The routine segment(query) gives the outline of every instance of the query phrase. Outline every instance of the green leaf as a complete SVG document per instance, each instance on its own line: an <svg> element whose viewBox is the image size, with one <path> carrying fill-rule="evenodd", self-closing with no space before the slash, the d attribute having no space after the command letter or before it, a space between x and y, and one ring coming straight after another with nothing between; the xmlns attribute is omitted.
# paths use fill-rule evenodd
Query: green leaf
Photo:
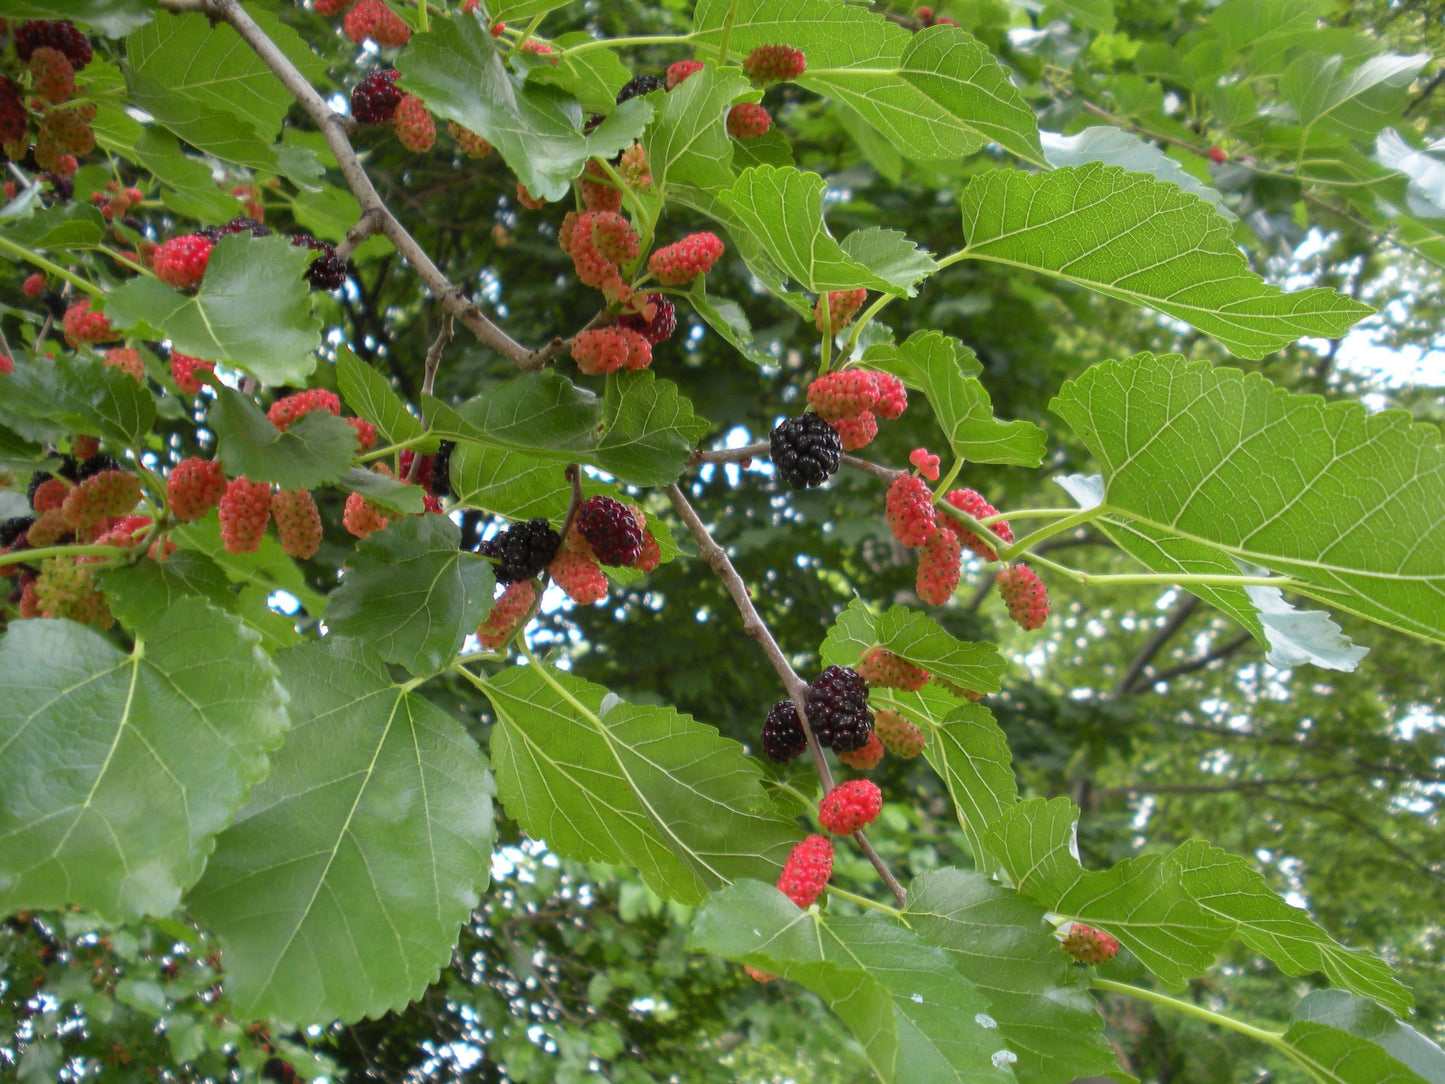
<svg viewBox="0 0 1445 1084"><path fill-rule="evenodd" d="M898 285L849 256L829 232L823 220L822 207L826 183L820 175L788 167L753 166L741 172L730 188L718 194L719 203L732 214L736 229L743 229L786 276L813 293L862 287L891 294L913 296L912 284Z"/></svg>
<svg viewBox="0 0 1445 1084"><path fill-rule="evenodd" d="M6 4L7 18L22 20L33 18L64 19L81 23L109 37L120 37L156 16L154 5L146 0L15 0Z"/></svg>
<svg viewBox="0 0 1445 1084"><path fill-rule="evenodd" d="M485 759L460 724L421 696L393 683L382 660L363 643L334 636L291 649L278 658L294 724L271 775L220 838L205 874L188 896L189 911L220 936L226 963L226 991L238 1018L273 1016L298 1024L377 1017L418 997L448 962L458 933L487 884L493 838L492 785Z"/></svg>
<svg viewBox="0 0 1445 1084"><path fill-rule="evenodd" d="M1089 990L1089 972L1076 966L1049 931L1043 910L1010 890L997 886L980 874L946 869L925 872L912 881L904 909L908 923L919 937L948 951L955 966L988 1001L988 1015L996 1021L1006 1047L1019 1057L1012 1069L1020 1084L1068 1084L1080 1077L1121 1076L1112 1047L1103 1032L1103 1021Z"/></svg>
<svg viewBox="0 0 1445 1084"><path fill-rule="evenodd" d="M1399 1014L1407 1013L1414 1005L1413 997L1382 960L1367 951L1348 949L1336 942L1302 910L1291 906L1269 888L1263 877L1242 857L1231 855L1200 840L1191 840L1179 847L1172 858L1183 871L1185 889L1205 908L1236 924L1233 936L1280 967L1288 975L1301 976L1322 972L1335 985L1372 998Z"/></svg>
<svg viewBox="0 0 1445 1084"><path fill-rule="evenodd" d="M517 376L503 381L479 381L483 393L454 408L432 397L422 396L422 408L431 423L431 432L439 437L481 443L492 447L531 452L565 462L597 445L596 431L602 421L602 404L592 392L577 386L553 370L538 374Z"/></svg>
<svg viewBox="0 0 1445 1084"><path fill-rule="evenodd" d="M934 677L976 692L997 692L1006 663L995 645L987 642L965 642L946 632L931 616L902 605L894 605L878 617L875 627L877 643L912 664L928 670Z"/></svg>
<svg viewBox="0 0 1445 1084"><path fill-rule="evenodd" d="M450 477L454 498L460 506L478 509L514 520L522 520L539 517L560 523L567 509L570 490L558 465L552 461L539 462L529 453L492 448L477 444L459 444L453 452L450 467Z"/></svg>
<svg viewBox="0 0 1445 1084"><path fill-rule="evenodd" d="M911 292L911 287L936 272L939 267L929 253L910 240L900 231L875 226L854 231L844 238L840 245L845 254L893 284L898 290Z"/></svg>
<svg viewBox="0 0 1445 1084"><path fill-rule="evenodd" d="M1334 403L1277 389L1259 375L1144 354L1099 365L1064 386L1049 407L1072 427L1104 469L1106 491L1102 511L1110 516L1217 549L1230 557L1293 578L1292 589L1386 626L1445 643L1445 523L1425 511L1445 507L1445 458L1436 428L1416 424L1402 411L1368 414L1359 403Z"/></svg>
<svg viewBox="0 0 1445 1084"><path fill-rule="evenodd" d="M4 377L4 395L0 397L0 421L24 438L40 441L56 439L67 432L97 436L123 448L138 445L150 431L155 421L155 404L148 392L125 373L102 364L98 358L64 354L56 360L38 356L18 361L14 371Z"/></svg>
<svg viewBox="0 0 1445 1084"><path fill-rule="evenodd" d="M990 848L987 831L1017 804L1018 790L1006 736L990 711L981 704L960 704L956 698L931 683L915 693L879 688L869 691L874 708L896 711L926 730L925 756L946 786L976 869L994 871L999 865Z"/></svg>
<svg viewBox="0 0 1445 1084"><path fill-rule="evenodd" d="M635 866L651 889L665 898L698 904L708 891L742 877L774 879L798 835L797 825L776 813L762 790L760 769L739 744L671 708L626 703L608 695L605 689L549 667L537 664L504 669L482 685L498 717L490 740L501 800L507 812L532 838L545 839L550 849L565 857Z"/></svg>
<svg viewBox="0 0 1445 1084"><path fill-rule="evenodd" d="M924 392L954 454L972 461L1038 467L1046 453L1047 435L1035 424L1023 421L1007 422L994 418L991 399L976 375L982 368L972 350L957 340L936 331L917 331L899 346L879 344L864 353L865 364L896 374L908 387Z"/></svg>
<svg viewBox="0 0 1445 1084"><path fill-rule="evenodd" d="M0 426L0 470L14 470L27 471L32 469L46 457L45 449L42 445L25 439L7 428Z"/></svg>
<svg viewBox="0 0 1445 1084"><path fill-rule="evenodd" d="M688 183L703 189L724 188L731 182L734 148L737 144L726 132L726 115L731 104L750 89L751 84L737 68L718 69L710 63L662 97L653 120L643 137L643 145L657 192L664 193L669 183Z"/></svg>
<svg viewBox="0 0 1445 1084"><path fill-rule="evenodd" d="M1414 78L1432 59L1427 53L1410 56L1387 54L1371 57L1347 71L1345 57L1308 54L1291 63L1280 82L1280 94L1296 108L1303 142L1316 142L1318 137L1368 141L1373 139L1387 123L1396 122L1407 101Z"/></svg>
<svg viewBox="0 0 1445 1084"><path fill-rule="evenodd" d="M650 371L616 373L607 380L603 409L603 430L594 449L585 454L584 459L625 483L643 486L656 486L674 482L685 467L692 450L709 428L708 422L693 413L692 404L671 381L659 378Z"/></svg>
<svg viewBox="0 0 1445 1084"><path fill-rule="evenodd" d="M422 436L424 431L420 421L408 411L385 377L361 360L347 347L343 346L338 349L336 368L338 388L347 405L359 416L373 422L386 443L398 443L414 440ZM418 445L423 454L436 449Z"/></svg>
<svg viewBox="0 0 1445 1084"><path fill-rule="evenodd" d="M160 613L190 597L199 596L216 608L234 614L239 608L234 588L223 569L206 555L193 550L179 549L164 561L142 561L132 565L108 569L98 574L98 580L106 594L111 611L120 622L129 627L137 627L150 614Z"/></svg>
<svg viewBox="0 0 1445 1084"><path fill-rule="evenodd" d="M534 198L560 200L589 157L611 158L635 142L651 117L652 105L637 97L614 109L593 133L582 136L583 112L576 100L562 90L533 81L522 83L506 69L494 40L474 19L436 21L430 34L414 36L396 63L404 85L424 100L433 112L487 138Z"/></svg>
<svg viewBox="0 0 1445 1084"><path fill-rule="evenodd" d="M448 664L491 607L494 583L491 563L478 555L459 550L460 529L446 516L426 515L402 519L362 540L348 562L340 587L329 595L325 618L333 634L362 638L386 661L402 666L414 675L432 674Z"/></svg>
<svg viewBox="0 0 1445 1084"><path fill-rule="evenodd" d="M1075 841L1077 810L1067 798L1026 800L1004 813L988 831L984 843L1002 862L1017 889L1056 914L1102 928L1115 936L1164 982L1175 987L1203 973L1214 961L1218 948L1228 939L1234 924L1196 902L1182 885L1182 868L1174 856L1150 854L1122 861L1105 871L1084 871L1078 861Z"/></svg>
<svg viewBox="0 0 1445 1084"><path fill-rule="evenodd" d="M827 915L815 909L803 911L772 886L749 880L713 894L696 918L688 946L753 966L796 982L817 994L850 1028L874 1072L887 1084L919 1084L946 1081L1004 1084L1016 1078L1010 1068L1017 1056L1007 1049L980 993L953 965L949 955L898 924L877 919Z"/></svg>
<svg viewBox="0 0 1445 1084"><path fill-rule="evenodd" d="M1199 198L1152 177L1094 163L1035 175L996 169L974 179L960 196L967 257L1030 270L1138 305L1149 306L1192 325L1242 357L1257 359L1303 336L1338 337L1373 309L1322 286L1287 294L1250 271L1232 237L1230 224Z"/></svg>
<svg viewBox="0 0 1445 1084"><path fill-rule="evenodd" d="M182 891L200 876L215 838L269 768L266 753L279 743L287 719L273 666L256 647L258 637L234 617L189 597L143 621L128 655L93 630L70 622L40 619L13 623L0 644L0 678L6 691L0 705L0 911L79 905L114 921L136 921L146 914L165 915L178 905Z"/></svg>
<svg viewBox="0 0 1445 1084"><path fill-rule="evenodd" d="M224 237L213 247L203 282L194 296L183 294L147 276L134 279L106 295L105 311L117 327L139 336L171 339L175 349L196 357L232 365L271 385L303 385L317 363L313 352L320 344L320 321L311 314L310 294L301 277L310 262L311 253L278 236L256 238L243 234Z"/></svg>
<svg viewBox="0 0 1445 1084"><path fill-rule="evenodd" d="M284 432L276 428L250 397L224 386L215 388L216 399L207 416L207 424L217 436L218 458L231 478L244 475L253 481L273 482L284 488L309 488L337 481L347 472L358 449L355 429L327 411L312 411L291 424Z"/></svg>
<svg viewBox="0 0 1445 1084"><path fill-rule="evenodd" d="M164 194L168 205L204 221L225 221L240 210L239 202L216 185L210 169L204 162L183 153L177 140L171 133L153 124L144 126L123 110L119 103L102 101L92 125L98 146L116 156L135 163L156 178L165 188Z"/></svg>
<svg viewBox="0 0 1445 1084"><path fill-rule="evenodd" d="M1071 136L1047 131L1040 133L1043 151L1051 168L1080 167L1092 161L1120 167L1130 172L1151 174L1159 180L1171 183L1211 204L1217 213L1232 222L1236 217L1223 202L1221 194L1184 169L1178 161L1136 135L1110 125L1090 126Z"/></svg>
<svg viewBox="0 0 1445 1084"><path fill-rule="evenodd" d="M1060 15L1079 26L1104 34L1112 33L1115 27L1115 20L1113 0L1050 0L1045 6L1045 17Z"/></svg>
<svg viewBox="0 0 1445 1084"><path fill-rule="evenodd" d="M741 56L757 46L785 42L805 51L808 64L797 84L847 105L881 133L905 157L924 160L958 158L993 142L1027 161L1043 166L1034 115L1003 68L975 37L955 27L936 27L913 33L872 11L832 0L700 0L695 13L695 44L716 48L731 16L730 47Z"/></svg>
<svg viewBox="0 0 1445 1084"><path fill-rule="evenodd" d="M7 223L0 235L32 251L61 251L90 248L99 243L105 235L105 224L97 208L89 204L69 202L47 208L41 208L18 220ZM37 187L26 191L38 191ZM5 253L7 259L14 258Z"/></svg>
<svg viewBox="0 0 1445 1084"><path fill-rule="evenodd" d="M750 322L746 314L736 302L720 298L708 298L705 277L700 276L694 283L689 293L689 301L695 311L709 327L737 350L745 359L762 368L775 368L779 361L757 345Z"/></svg>
<svg viewBox="0 0 1445 1084"><path fill-rule="evenodd" d="M360 466L352 466L339 480L337 484L348 491L357 493L387 510L402 515L417 515L425 510L425 492L421 487Z"/></svg>
<svg viewBox="0 0 1445 1084"><path fill-rule="evenodd" d="M575 45L595 43L596 39L584 30L561 35L550 42L558 53L550 57L531 57L523 55L516 59L532 61L526 73L527 80L559 87L575 97L583 109L593 113L611 113L616 107L615 95L628 81L631 74L613 50L593 47L581 52L568 53L567 49Z"/></svg>
<svg viewBox="0 0 1445 1084"><path fill-rule="evenodd" d="M278 542L270 532L263 537L258 551L246 554L233 554L226 551L220 537L218 516L213 512L193 523L179 525L172 530L171 536L179 545L205 554L221 567L232 581L243 584L257 592L263 602L273 591L282 590L295 597L308 614L319 617L325 605L325 597L309 585L294 561L282 551Z"/></svg>
<svg viewBox="0 0 1445 1084"><path fill-rule="evenodd" d="M1355 997L1338 990L1316 990L1307 995L1296 1008L1286 1038L1322 1064L1327 1050L1348 1051L1349 1065L1343 1079L1353 1081L1394 1079L1382 1075L1370 1078L1364 1076L1365 1071L1381 1072L1378 1053L1305 1025L1321 1026L1373 1045L1412 1074L1403 1079L1424 1081L1428 1084L1445 1084L1445 1054L1435 1042L1366 998Z"/></svg>

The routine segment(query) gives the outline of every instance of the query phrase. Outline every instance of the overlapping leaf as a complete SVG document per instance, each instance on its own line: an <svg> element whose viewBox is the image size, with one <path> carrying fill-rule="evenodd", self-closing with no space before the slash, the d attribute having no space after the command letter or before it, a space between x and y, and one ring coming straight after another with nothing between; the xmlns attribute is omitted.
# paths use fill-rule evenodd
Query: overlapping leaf
<svg viewBox="0 0 1445 1084"><path fill-rule="evenodd" d="M1291 975L1325 974L1333 985L1373 998L1401 1015L1413 1008L1413 997L1382 960L1368 951L1348 949L1336 942L1302 910L1292 907L1268 887L1263 877L1244 858L1230 854L1199 840L1191 840L1179 847L1172 859L1182 871L1184 887L1205 908L1235 924L1234 936Z"/></svg>
<svg viewBox="0 0 1445 1084"><path fill-rule="evenodd" d="M651 116L651 105L636 98L616 108L590 135L582 135L584 115L577 101L559 88L536 82L521 82L507 70L491 36L472 19L439 20L428 35L417 35L396 62L406 86L425 101L432 111L481 135L493 145L534 198L560 200L590 157L611 158L637 140Z"/></svg>
<svg viewBox="0 0 1445 1084"><path fill-rule="evenodd" d="M1028 799L1005 811L986 833L985 845L1002 863L1017 889L1054 913L1101 927L1114 935L1164 982L1176 986L1204 972L1232 931L1233 923L1195 901L1182 884L1182 870L1174 856L1151 854L1122 861L1105 871L1085 871L1076 856L1075 835L1078 810L1067 798L1050 800Z"/></svg>
<svg viewBox="0 0 1445 1084"><path fill-rule="evenodd" d="M116 922L169 913L200 874L218 834L268 769L267 751L278 745L288 720L275 669L257 647L258 637L234 617L189 596L158 612L145 613L129 654L89 628L66 621L36 620L13 623L0 645L0 823L0 909L85 907Z"/></svg>
<svg viewBox="0 0 1445 1084"><path fill-rule="evenodd" d="M963 1084L1003 1084L1018 1079L1012 1070L1018 1056L1007 1047L980 991L954 966L948 954L898 924L870 918L838 917L814 911L804 912L770 885L748 880L713 894L697 917L689 946L732 959L797 982L816 993L849 1026L878 1078L888 1084L920 1084L947 1081Z"/></svg>
<svg viewBox="0 0 1445 1084"><path fill-rule="evenodd" d="M642 486L655 486L673 482L680 475L696 443L708 430L708 422L694 414L691 403L671 380L660 379L651 371L619 373L608 379L603 405L603 428L594 447L582 458L624 482Z"/></svg>
<svg viewBox="0 0 1445 1084"><path fill-rule="evenodd" d="M1096 125L1071 135L1049 132L1041 132L1042 148L1050 166L1055 168L1074 167L1094 162L1120 167L1130 172L1151 174L1161 181L1170 182L1210 203L1220 215L1232 221L1236 216L1223 204L1221 194L1184 169L1179 162L1139 136L1111 125Z"/></svg>
<svg viewBox="0 0 1445 1084"><path fill-rule="evenodd" d="M250 397L226 387L219 387L206 421L218 439L218 458L232 478L244 475L253 481L273 482L285 488L308 488L337 481L347 472L358 449L356 433L351 426L325 411L313 411L299 418L284 431L277 429Z"/></svg>
<svg viewBox="0 0 1445 1084"><path fill-rule="evenodd" d="M933 27L914 34L876 13L835 0L743 0L735 5L721 0L701 0L694 15L698 41L717 45L725 22L732 16L731 47L743 54L757 46L785 41L803 50L809 63L797 83L852 108L906 157L916 159L952 158L971 153L990 141L1031 162L1042 165L1035 117L1004 69L978 40L956 27Z"/></svg>
<svg viewBox="0 0 1445 1084"><path fill-rule="evenodd" d="M995 885L981 874L945 869L922 873L910 886L904 910L909 925L922 939L945 949L958 969L988 1001L988 1017L996 1022L1002 1040L1018 1058L1012 1069L1020 1084L1067 1084L1081 1077L1118 1075L1118 1066L1089 987L1087 972L1074 966L1050 932L1043 909L1009 890Z"/></svg>
<svg viewBox="0 0 1445 1084"><path fill-rule="evenodd" d="M335 636L291 649L278 658L294 724L271 775L220 838L204 876L188 896L189 910L221 938L226 964L226 992L240 1017L273 1016L299 1024L380 1015L419 996L448 962L459 929L487 883L493 834L492 785L485 759L460 724L421 696L393 683L383 660L362 643Z"/></svg>
<svg viewBox="0 0 1445 1084"><path fill-rule="evenodd" d="M484 683L498 720L490 741L501 800L511 818L561 856L635 866L655 893L694 904L710 891L744 876L772 880L799 834L796 824L774 812L762 790L760 770L736 742L720 737L715 730L669 708L618 702L602 688L546 666L508 667Z"/></svg>
<svg viewBox="0 0 1445 1084"><path fill-rule="evenodd" d="M389 443L411 441L422 436L424 431L419 420L410 413L385 378L373 368L363 362L347 347L343 346L338 351L336 367L337 382L342 398L357 415L374 423L380 435ZM435 452L435 445L417 444L415 448L424 453Z"/></svg>
<svg viewBox="0 0 1445 1084"><path fill-rule="evenodd" d="M890 249L888 259L876 270L848 254L829 232L821 216L826 182L817 174L788 167L756 166L743 170L728 189L718 194L718 202L731 213L735 229L742 229L765 252L770 260L798 285L814 293L863 287L891 294L913 296L915 284L933 269L932 261L919 256L912 262L900 260L896 251Z"/></svg>
<svg viewBox="0 0 1445 1084"><path fill-rule="evenodd" d="M725 121L729 106L751 87L738 69L720 70L709 64L665 95L643 139L644 148L657 191L664 194L669 183L687 183L704 189L726 187L731 179L735 141L727 134Z"/></svg>
<svg viewBox="0 0 1445 1084"><path fill-rule="evenodd" d="M320 322L313 314L302 276L313 254L281 237L252 238L248 234L223 237L212 250L203 282L194 295L179 292L149 277L137 277L106 295L105 312L116 326L135 335L170 339L176 350L207 360L230 364L271 385L303 385L315 366L314 350L320 345Z"/></svg>
<svg viewBox="0 0 1445 1084"><path fill-rule="evenodd" d="M820 652L824 664L855 666L863 654L873 647L882 647L956 688L984 692L998 691L1005 662L994 644L984 642L962 641L946 631L931 616L902 605L895 605L877 616L860 600L854 599L845 608L825 638Z"/></svg>
<svg viewBox="0 0 1445 1084"><path fill-rule="evenodd" d="M1200 198L1152 177L1099 163L1034 175L1008 170L995 170L974 179L960 196L966 256L1045 274L1134 304L1149 306L1193 325L1242 357L1259 358L1303 336L1338 337L1372 309L1325 287L1318 287L1287 294L1250 271L1232 238L1230 224Z"/></svg>
<svg viewBox="0 0 1445 1084"><path fill-rule="evenodd" d="M1436 429L1414 424L1404 412L1367 413L1358 403L1334 403L1277 389L1259 376L1187 362L1177 356L1142 356L1104 363L1065 385L1050 407L1076 431L1104 470L1106 493L1103 511L1116 518L1216 549L1230 557L1294 578L1293 589L1385 625L1429 639L1445 642L1445 522L1432 511L1445 506L1445 456Z"/></svg>
<svg viewBox="0 0 1445 1084"><path fill-rule="evenodd" d="M1372 141L1385 125L1398 117L1409 96L1412 81L1432 58L1426 54L1407 56L1385 54L1368 58L1356 66L1347 67L1344 56L1303 55L1289 66L1280 82L1280 92L1296 109L1304 141L1331 137Z"/></svg>
<svg viewBox="0 0 1445 1084"><path fill-rule="evenodd" d="M1315 990L1298 1004L1284 1038L1316 1064L1330 1073L1322 1078L1329 1084L1363 1084L1367 1081L1407 1080L1411 1083L1445 1084L1445 1054L1437 1043L1366 998L1353 996L1339 990Z"/></svg>
<svg viewBox="0 0 1445 1084"><path fill-rule="evenodd" d="M34 356L20 362L5 378L4 395L0 397L0 421L24 438L32 440L54 440L70 432L102 437L119 447L135 446L149 433L155 421L155 400L128 375L104 365L96 358L67 354L53 360Z"/></svg>
<svg viewBox="0 0 1445 1084"><path fill-rule="evenodd" d="M475 554L460 550L460 529L446 516L426 515L402 519L360 541L355 555L349 559L341 586L329 596L325 616L333 633L363 639L386 661L395 663L418 675L433 673L448 663L490 609L494 584L491 562Z"/></svg>

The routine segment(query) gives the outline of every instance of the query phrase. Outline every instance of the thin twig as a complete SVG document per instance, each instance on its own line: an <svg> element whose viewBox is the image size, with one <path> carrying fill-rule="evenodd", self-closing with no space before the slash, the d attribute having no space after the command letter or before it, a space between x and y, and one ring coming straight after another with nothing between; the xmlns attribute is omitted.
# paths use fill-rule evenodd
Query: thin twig
<svg viewBox="0 0 1445 1084"><path fill-rule="evenodd" d="M1204 668L1233 654L1252 640L1252 634L1247 631L1241 633L1221 646L1202 656L1156 674L1153 678L1151 684L1166 682L1175 678Z"/></svg>
<svg viewBox="0 0 1445 1084"><path fill-rule="evenodd" d="M1113 689L1112 698L1117 699L1131 692L1139 678L1163 646L1191 616L1200 603L1195 595L1186 595L1162 626L1156 630L1130 664Z"/></svg>
<svg viewBox="0 0 1445 1084"><path fill-rule="evenodd" d="M678 486L672 483L665 489L674 509L687 526L699 548L700 555L723 581L743 619L745 633L759 643L780 677L795 707L817 772L825 793L832 792L834 781L821 747L807 719L804 698L808 686L794 670L754 606L744 582L724 550L715 540ZM906 898L906 893L861 830L853 837L901 906Z"/></svg>
<svg viewBox="0 0 1445 1084"><path fill-rule="evenodd" d="M570 348L578 335L601 326L608 319L607 310L603 309L598 312L581 328L569 338L555 337L542 347L532 353L527 360L526 368L530 371L538 371L556 355Z"/></svg>
<svg viewBox="0 0 1445 1084"><path fill-rule="evenodd" d="M567 464L564 474L565 478L570 482L572 491L569 505L560 534L565 543L578 509L584 498L581 485L581 470L578 464Z"/></svg>
<svg viewBox="0 0 1445 1084"><path fill-rule="evenodd" d="M503 332L457 287L451 283L426 252L385 205L349 140L347 119L333 111L300 71L295 67L236 0L161 0L160 6L174 13L200 13L215 21L228 23L289 91L320 130L364 216L370 215L375 221L374 231L386 236L444 308L472 332L477 340L525 371L536 371L530 361L534 353Z"/></svg>
<svg viewBox="0 0 1445 1084"><path fill-rule="evenodd" d="M446 347L451 341L454 335L454 316L450 313L443 313L442 326L437 336L426 352L424 363L424 375L421 391L421 395L428 396L433 394L435 378ZM406 482L415 482L423 457L419 454L413 454L406 478Z"/></svg>

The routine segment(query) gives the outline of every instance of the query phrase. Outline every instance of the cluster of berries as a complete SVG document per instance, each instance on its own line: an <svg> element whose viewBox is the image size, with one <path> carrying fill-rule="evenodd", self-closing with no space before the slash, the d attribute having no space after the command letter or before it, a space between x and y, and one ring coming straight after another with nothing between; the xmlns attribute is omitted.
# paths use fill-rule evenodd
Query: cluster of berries
<svg viewBox="0 0 1445 1084"><path fill-rule="evenodd" d="M204 278L213 247L222 237L244 233L257 237L270 236L272 231L258 220L247 216L237 216L224 225L205 227L192 233L173 237L141 254L160 280L178 290L192 290L200 286ZM313 289L330 290L339 288L346 279L346 261L335 251L335 246L301 231L289 236L292 246L306 248L318 254L303 275Z"/></svg>
<svg viewBox="0 0 1445 1084"><path fill-rule="evenodd" d="M327 17L343 16L343 31L350 40L359 45L369 40L382 48L393 48L406 44L411 35L411 28L382 0L317 0L314 6L317 14Z"/></svg>
<svg viewBox="0 0 1445 1084"><path fill-rule="evenodd" d="M369 74L353 89L350 101L352 114L358 122L368 125L390 125L403 146L414 153L423 153L434 145L436 137L435 121L421 99L398 88L395 83L400 73L393 69L383 69ZM463 149L477 158L491 149L486 141L463 128L453 125L453 136L463 133L472 140ZM380 0L361 0L358 8L365 4Z"/></svg>
<svg viewBox="0 0 1445 1084"><path fill-rule="evenodd" d="M914 17L922 27L937 26L959 26L958 22L950 17L936 15L934 9L929 6L919 6L914 13Z"/></svg>
<svg viewBox="0 0 1445 1084"><path fill-rule="evenodd" d="M71 442L72 454L64 456L57 472L36 471L26 492L33 514L0 521L0 551L13 553L76 543L130 547L142 541L153 525L149 518L132 514L142 495L142 480L109 455L98 454L98 440L77 435ZM0 574L18 577L11 601L17 603L21 618L49 617L64 618L106 629L114 623L107 602L92 578L93 566L102 559L93 555L56 555L32 564L13 564L0 568ZM175 547L152 543L151 557L162 560Z"/></svg>
<svg viewBox="0 0 1445 1084"><path fill-rule="evenodd" d="M143 202L144 196L140 189L133 187L122 188L117 181L106 182L105 191L93 192L91 196L92 203L98 208L103 219L108 222L123 218L133 208Z"/></svg>
<svg viewBox="0 0 1445 1084"><path fill-rule="evenodd" d="M809 686L804 696L804 707L810 727L820 743L843 756L863 750L869 745L873 733L874 719L867 702L867 685L856 670L832 664ZM806 750L806 736L792 699L783 699L773 705L762 730L761 743L766 757L778 763L787 763Z"/></svg>
<svg viewBox="0 0 1445 1084"><path fill-rule="evenodd" d="M17 57L28 73L31 104L39 118L33 151L35 165L51 174L53 181L71 177L78 167L78 159L93 150L95 142L91 125L97 110L93 102L69 107L63 104L77 95L75 75L89 64L93 55L89 39L68 21L29 20L16 27L13 36ZM11 78L0 76L0 141L8 158L22 162L32 153L29 136L30 114L25 105L24 92ZM64 189L57 182L56 189L68 198L68 181Z"/></svg>
<svg viewBox="0 0 1445 1084"><path fill-rule="evenodd" d="M870 444L878 432L878 419L892 420L901 416L907 406L907 393L902 381L892 374L860 369L844 369L829 373L812 381L807 392L807 399L814 412L838 430L843 451L852 451Z"/></svg>

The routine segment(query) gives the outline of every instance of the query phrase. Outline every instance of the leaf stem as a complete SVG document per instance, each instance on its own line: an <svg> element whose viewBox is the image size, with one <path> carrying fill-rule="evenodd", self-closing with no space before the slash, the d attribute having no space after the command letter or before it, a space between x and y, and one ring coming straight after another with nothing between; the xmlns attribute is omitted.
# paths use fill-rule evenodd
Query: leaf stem
<svg viewBox="0 0 1445 1084"><path fill-rule="evenodd" d="M734 28L739 0L732 0L725 18L718 47L717 65L721 68L727 61L731 36Z"/></svg>
<svg viewBox="0 0 1445 1084"><path fill-rule="evenodd" d="M0 251L6 251L24 260L54 276L70 283L77 288L95 298L103 297L105 291L81 277L40 255L4 237L0 237Z"/></svg>
<svg viewBox="0 0 1445 1084"><path fill-rule="evenodd" d="M1054 535L1070 531L1090 522L1100 514L1101 508L1096 508L1078 510L1064 516L1057 521L1033 532L1002 548L999 553L1001 560L1011 560L1021 555L1031 547Z"/></svg>
<svg viewBox="0 0 1445 1084"><path fill-rule="evenodd" d="M1036 554L1030 554L1030 560L1084 586L1120 586L1153 584L1218 586L1225 587L1266 586L1289 590L1296 582L1288 577L1216 574L1148 573L1095 574L1068 567Z"/></svg>
<svg viewBox="0 0 1445 1084"><path fill-rule="evenodd" d="M589 42L582 42L557 51L559 56L568 57L601 48L616 48L658 45L685 44L693 40L694 34L681 35L649 35L627 36L594 40Z"/></svg>
<svg viewBox="0 0 1445 1084"><path fill-rule="evenodd" d="M1077 508L1027 508L1002 512L989 516L980 518L978 522L986 526L999 522L1009 521L1050 518L1057 518L1074 515L1078 510Z"/></svg>
<svg viewBox="0 0 1445 1084"><path fill-rule="evenodd" d="M865 908L879 911L897 919L902 919L903 914L901 910L837 887L830 883L826 887L827 892L831 895L847 900Z"/></svg>
<svg viewBox="0 0 1445 1084"><path fill-rule="evenodd" d="M1291 1049L1282 1040L1283 1033L1259 1028L1193 1003L1169 996L1147 988L1096 977L1091 982L1092 988L1130 996L1176 1011L1202 1021L1231 1030L1269 1045L1293 1057Z"/></svg>
<svg viewBox="0 0 1445 1084"><path fill-rule="evenodd" d="M963 457L957 456L949 472L935 487L933 491L933 500L936 502L942 499L956 480L965 462Z"/></svg>
<svg viewBox="0 0 1445 1084"><path fill-rule="evenodd" d="M881 294L863 313L855 322L847 343L847 352L850 358L855 351L857 344L863 330L885 306L894 300L894 295Z"/></svg>
<svg viewBox="0 0 1445 1084"><path fill-rule="evenodd" d="M0 567L16 564L37 562L54 556L129 556L135 547L127 548L110 545L61 545L29 549L13 552L0 553Z"/></svg>

